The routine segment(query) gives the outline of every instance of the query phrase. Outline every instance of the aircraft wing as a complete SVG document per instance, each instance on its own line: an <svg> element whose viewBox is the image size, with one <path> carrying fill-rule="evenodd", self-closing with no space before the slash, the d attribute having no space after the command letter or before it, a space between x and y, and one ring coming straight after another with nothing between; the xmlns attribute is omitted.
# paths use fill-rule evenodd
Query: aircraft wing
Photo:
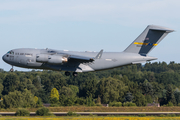
<svg viewBox="0 0 180 120"><path fill-rule="evenodd" d="M102 49L97 55L98 56L92 57L88 57L75 55L69 55L68 59L73 59L85 61L89 62L90 60L91 62L94 61L96 59L100 59L102 55L103 51Z"/></svg>

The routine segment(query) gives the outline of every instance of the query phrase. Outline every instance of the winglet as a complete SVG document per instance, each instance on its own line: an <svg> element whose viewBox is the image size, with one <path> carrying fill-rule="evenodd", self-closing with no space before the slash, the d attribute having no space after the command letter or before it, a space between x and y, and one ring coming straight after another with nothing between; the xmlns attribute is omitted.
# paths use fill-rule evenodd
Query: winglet
<svg viewBox="0 0 180 120"><path fill-rule="evenodd" d="M103 51L103 48L97 55L95 58L96 59L100 59L102 55Z"/></svg>

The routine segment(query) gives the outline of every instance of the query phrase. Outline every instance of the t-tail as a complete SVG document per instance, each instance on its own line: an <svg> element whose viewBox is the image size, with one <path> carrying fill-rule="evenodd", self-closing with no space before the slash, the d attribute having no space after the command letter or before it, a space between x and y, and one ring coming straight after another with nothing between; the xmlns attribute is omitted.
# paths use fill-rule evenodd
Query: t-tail
<svg viewBox="0 0 180 120"><path fill-rule="evenodd" d="M124 52L137 53L143 55L147 55L154 47L158 45L161 40L169 33L174 31L174 30L167 28L153 25L149 25L129 46L124 50Z"/></svg>

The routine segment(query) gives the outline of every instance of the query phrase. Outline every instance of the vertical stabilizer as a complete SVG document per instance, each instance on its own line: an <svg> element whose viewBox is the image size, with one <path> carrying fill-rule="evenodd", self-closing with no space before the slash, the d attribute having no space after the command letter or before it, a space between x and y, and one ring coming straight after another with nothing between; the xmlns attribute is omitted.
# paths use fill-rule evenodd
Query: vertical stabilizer
<svg viewBox="0 0 180 120"><path fill-rule="evenodd" d="M153 25L149 25L133 42L134 43L132 43L123 51L125 52L136 53L144 55L148 54L155 46L157 46L160 41L169 33L174 31L174 30L167 28Z"/></svg>

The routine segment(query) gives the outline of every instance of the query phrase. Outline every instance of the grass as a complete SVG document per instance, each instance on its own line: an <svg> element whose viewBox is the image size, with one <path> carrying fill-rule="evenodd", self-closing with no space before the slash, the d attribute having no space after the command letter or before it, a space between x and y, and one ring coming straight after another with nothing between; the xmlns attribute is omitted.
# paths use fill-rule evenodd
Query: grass
<svg viewBox="0 0 180 120"><path fill-rule="evenodd" d="M83 106L69 106L65 107L49 107L49 110L52 112L66 112L70 111L77 112L178 112L180 111L180 107L176 106L177 107L111 107L95 106L91 107ZM15 112L20 108L12 108L10 109L0 109L0 112ZM33 112L37 111L38 108L26 108L28 111Z"/></svg>
<svg viewBox="0 0 180 120"><path fill-rule="evenodd" d="M98 116L92 117L84 117L80 116L82 117L1 117L0 120L180 120L180 117L96 117Z"/></svg>

